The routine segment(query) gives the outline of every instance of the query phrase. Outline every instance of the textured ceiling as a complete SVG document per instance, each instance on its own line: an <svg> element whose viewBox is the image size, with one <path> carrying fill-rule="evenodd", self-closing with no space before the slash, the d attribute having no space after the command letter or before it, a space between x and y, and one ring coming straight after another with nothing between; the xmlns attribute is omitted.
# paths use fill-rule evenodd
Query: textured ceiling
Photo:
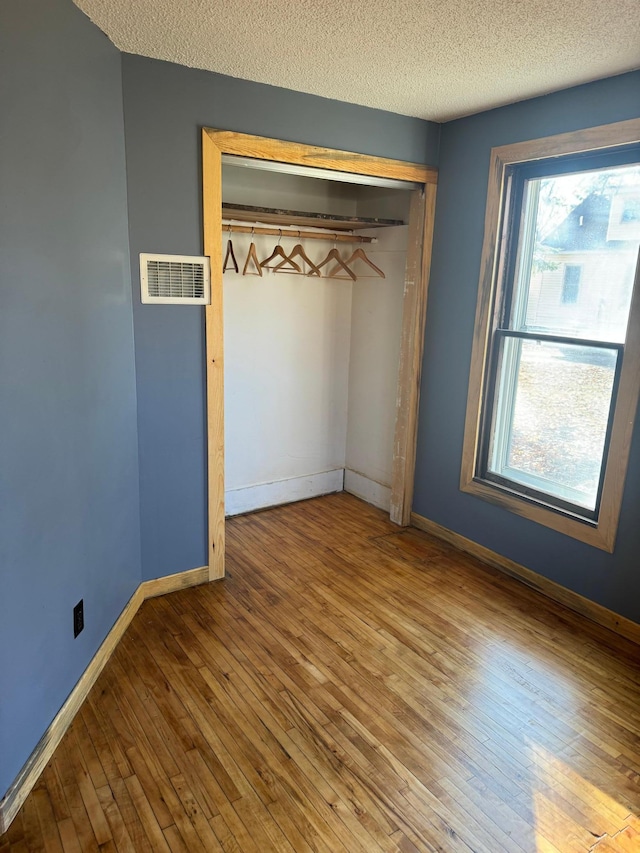
<svg viewBox="0 0 640 853"><path fill-rule="evenodd" d="M123 51L412 116L442 121L640 67L640 5L637 0L370 0L366 4L353 0L130 0L74 0L77 4Z"/></svg>

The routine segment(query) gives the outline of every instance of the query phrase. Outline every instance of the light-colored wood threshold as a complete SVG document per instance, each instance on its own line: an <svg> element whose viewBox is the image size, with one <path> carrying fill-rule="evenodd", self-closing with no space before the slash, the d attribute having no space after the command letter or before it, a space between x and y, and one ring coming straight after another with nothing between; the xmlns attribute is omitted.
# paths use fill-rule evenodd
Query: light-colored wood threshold
<svg viewBox="0 0 640 853"><path fill-rule="evenodd" d="M445 541L460 550L471 555L479 560L520 581L551 599L584 616L594 622L640 645L640 625L577 593L443 526L416 513L411 513L412 526Z"/></svg>
<svg viewBox="0 0 640 853"><path fill-rule="evenodd" d="M208 582L208 567L202 567L164 577L143 582L138 586L65 702L34 749L20 772L0 803L0 834L5 832L36 783L94 684L107 663L142 603L147 599Z"/></svg>

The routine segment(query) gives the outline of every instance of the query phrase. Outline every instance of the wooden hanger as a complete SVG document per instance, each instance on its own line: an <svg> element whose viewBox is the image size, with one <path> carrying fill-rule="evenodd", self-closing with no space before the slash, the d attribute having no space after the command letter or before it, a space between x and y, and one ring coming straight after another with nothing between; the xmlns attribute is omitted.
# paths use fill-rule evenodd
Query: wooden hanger
<svg viewBox="0 0 640 853"><path fill-rule="evenodd" d="M262 261L259 265L262 269L270 269L276 271L280 270L282 272L291 272L291 270L279 269L288 264L298 273L302 273L301 267L294 261L289 258L280 245L280 240L282 237L282 231L280 231L280 237L278 243L269 257ZM269 266L269 264L277 257L281 258L281 262L275 266Z"/></svg>
<svg viewBox="0 0 640 853"><path fill-rule="evenodd" d="M386 277L383 271L372 262L361 247L357 247L348 259L344 261L344 265L348 267L356 260L361 260L376 272L376 276L359 276L362 278ZM334 276L335 272L339 269L337 265L328 275L328 277L337 277L344 278L344 276Z"/></svg>
<svg viewBox="0 0 640 853"><path fill-rule="evenodd" d="M227 264L230 258L236 273L238 273L239 269L237 261L235 256L231 239L228 239L227 244L227 249L223 266L223 274L227 269Z"/></svg>
<svg viewBox="0 0 640 853"><path fill-rule="evenodd" d="M257 275L261 277L263 275L261 266L258 258L255 244L252 238L243 269L243 276L248 275ZM257 272L247 272L251 260L252 261ZM253 228L251 233L253 239Z"/></svg>
<svg viewBox="0 0 640 853"><path fill-rule="evenodd" d="M310 267L310 271L302 274L321 276L321 271L309 258L302 244L298 243L289 254L288 257L290 263L295 257L299 257L302 259L303 263ZM285 262L283 261L275 267L275 271L277 272L284 266ZM300 233L298 230L298 237L300 237Z"/></svg>
<svg viewBox="0 0 640 853"><path fill-rule="evenodd" d="M340 276L340 278L349 278L354 281L358 280L357 277L349 268L345 263L336 247L334 246L324 260L317 264L315 268L319 269L328 263L333 260L336 261L337 265L335 269L342 268L347 274L347 276ZM339 277L332 274L330 274L326 277L333 278Z"/></svg>

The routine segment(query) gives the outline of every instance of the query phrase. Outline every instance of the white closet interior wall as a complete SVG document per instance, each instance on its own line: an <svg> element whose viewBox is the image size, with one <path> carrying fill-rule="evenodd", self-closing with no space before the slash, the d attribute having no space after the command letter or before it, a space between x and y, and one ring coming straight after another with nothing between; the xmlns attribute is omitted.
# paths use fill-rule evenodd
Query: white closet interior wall
<svg viewBox="0 0 640 853"><path fill-rule="evenodd" d="M224 277L225 373L225 499L227 516L344 489L388 510L389 506L407 233L406 225L360 232L377 238L378 242L364 246L369 258L385 272L386 278L360 278L355 282L264 271L263 277L240 274L253 238L261 261L270 254L278 238L236 233L231 235L240 275L228 270ZM227 166L223 166L223 201L239 204L341 215L407 219L409 193ZM332 242L305 241L305 249L314 262L326 257ZM282 247L288 252L299 240L283 234ZM342 253L350 254L357 244L337 244ZM368 271L355 264L357 276ZM223 254L229 236L223 232Z"/></svg>

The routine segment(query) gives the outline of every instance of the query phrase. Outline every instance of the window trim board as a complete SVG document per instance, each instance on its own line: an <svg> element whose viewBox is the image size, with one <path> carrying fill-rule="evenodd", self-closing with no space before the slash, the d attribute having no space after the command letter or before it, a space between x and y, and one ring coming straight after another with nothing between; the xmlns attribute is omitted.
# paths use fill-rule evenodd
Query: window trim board
<svg viewBox="0 0 640 853"><path fill-rule="evenodd" d="M507 167L520 163L640 143L640 118L499 147L491 149L479 286L474 328L461 469L460 489L528 519L610 553L614 550L635 418L640 392L640 260L636 267L633 298L631 303L624 361L620 375L616 407L612 426L598 521L595 525L517 496L476 478L477 459L481 449L482 406L487 378L487 365L490 354L492 322L497 306L498 260L505 257L503 242L508 238L503 222L508 213L505 209L505 182L509 179Z"/></svg>

